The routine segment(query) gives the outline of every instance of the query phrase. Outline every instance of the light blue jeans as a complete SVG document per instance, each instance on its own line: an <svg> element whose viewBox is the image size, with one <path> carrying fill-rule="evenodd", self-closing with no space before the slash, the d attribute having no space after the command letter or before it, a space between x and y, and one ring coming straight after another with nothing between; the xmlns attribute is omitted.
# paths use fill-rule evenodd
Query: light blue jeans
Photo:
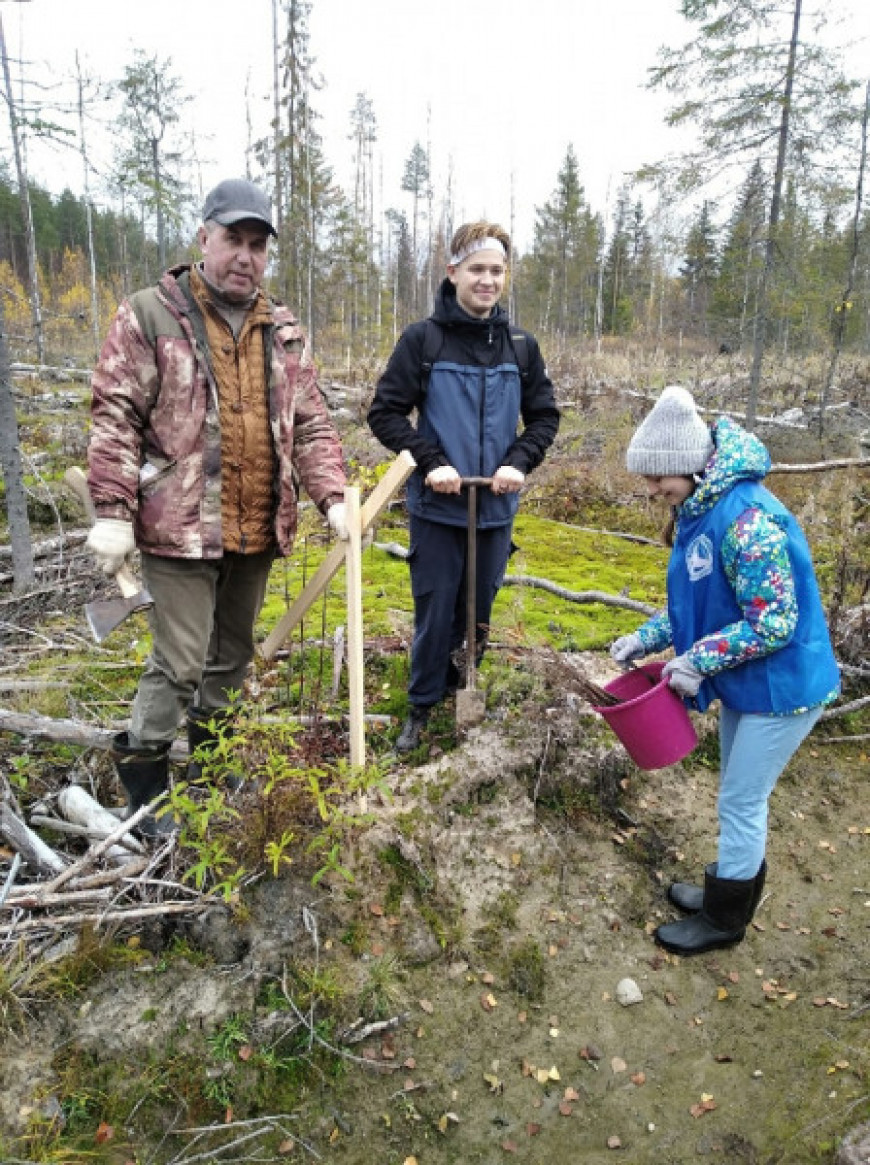
<svg viewBox="0 0 870 1165"><path fill-rule="evenodd" d="M765 856L769 797L786 765L820 717L823 707L818 706L798 715L778 716L741 713L720 704L719 732L721 761L718 803L719 832L717 876L724 879L744 880L754 878Z"/></svg>

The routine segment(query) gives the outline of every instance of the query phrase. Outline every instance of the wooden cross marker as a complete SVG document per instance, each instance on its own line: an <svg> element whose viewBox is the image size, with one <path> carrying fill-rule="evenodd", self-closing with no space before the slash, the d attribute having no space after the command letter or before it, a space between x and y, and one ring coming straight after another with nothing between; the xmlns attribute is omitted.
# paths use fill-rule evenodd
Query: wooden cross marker
<svg viewBox="0 0 870 1165"><path fill-rule="evenodd" d="M271 659L309 608L319 597L342 565L347 566L348 671L350 692L351 764L364 765L363 658L363 643L361 553L362 540L377 518L416 467L413 457L406 449L398 455L365 502L360 506L358 487L346 487L345 498L350 539L336 543L329 551L318 569L260 647L259 654L266 660Z"/></svg>

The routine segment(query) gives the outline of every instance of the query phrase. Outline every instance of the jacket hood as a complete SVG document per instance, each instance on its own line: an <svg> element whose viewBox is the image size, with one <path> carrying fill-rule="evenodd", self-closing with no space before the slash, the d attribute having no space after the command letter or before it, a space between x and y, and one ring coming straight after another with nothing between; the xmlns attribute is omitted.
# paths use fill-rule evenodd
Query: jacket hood
<svg viewBox="0 0 870 1165"><path fill-rule="evenodd" d="M697 516L708 510L726 493L740 481L761 481L769 471L771 464L770 456L764 444L754 435L727 417L722 417L712 426L712 433L715 449L694 492L681 507L681 512L687 516Z"/></svg>
<svg viewBox="0 0 870 1165"><path fill-rule="evenodd" d="M443 326L476 329L481 331L495 327L506 328L509 322L508 313L497 303L490 315L481 318L470 315L457 302L455 285L445 276L438 290L431 318Z"/></svg>

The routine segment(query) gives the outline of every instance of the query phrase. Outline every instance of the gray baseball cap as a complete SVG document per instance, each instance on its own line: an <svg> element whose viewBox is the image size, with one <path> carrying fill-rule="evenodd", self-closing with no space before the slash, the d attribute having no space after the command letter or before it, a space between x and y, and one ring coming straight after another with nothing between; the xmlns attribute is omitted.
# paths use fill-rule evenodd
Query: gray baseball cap
<svg viewBox="0 0 870 1165"><path fill-rule="evenodd" d="M252 220L264 223L271 234L278 236L272 222L270 198L253 183L244 179L228 179L219 183L206 197L203 209L203 222L213 220L224 226L229 226L241 221Z"/></svg>

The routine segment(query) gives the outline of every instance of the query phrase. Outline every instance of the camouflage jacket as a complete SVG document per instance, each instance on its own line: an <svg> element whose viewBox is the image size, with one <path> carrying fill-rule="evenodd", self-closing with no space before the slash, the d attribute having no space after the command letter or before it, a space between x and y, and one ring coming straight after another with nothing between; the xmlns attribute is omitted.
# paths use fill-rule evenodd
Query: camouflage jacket
<svg viewBox="0 0 870 1165"><path fill-rule="evenodd" d="M203 318L189 290L189 267L179 267L165 273L159 284L123 300L111 325L93 376L88 482L98 516L133 520L138 548L162 556L212 559L222 557L221 514L221 440L217 388L210 361ZM272 321L264 338L270 424L276 470L273 491L274 532L279 553L289 555L297 528L297 480L324 514L332 503L343 500L345 481L340 440L326 409L300 324L286 307L271 301Z"/></svg>

